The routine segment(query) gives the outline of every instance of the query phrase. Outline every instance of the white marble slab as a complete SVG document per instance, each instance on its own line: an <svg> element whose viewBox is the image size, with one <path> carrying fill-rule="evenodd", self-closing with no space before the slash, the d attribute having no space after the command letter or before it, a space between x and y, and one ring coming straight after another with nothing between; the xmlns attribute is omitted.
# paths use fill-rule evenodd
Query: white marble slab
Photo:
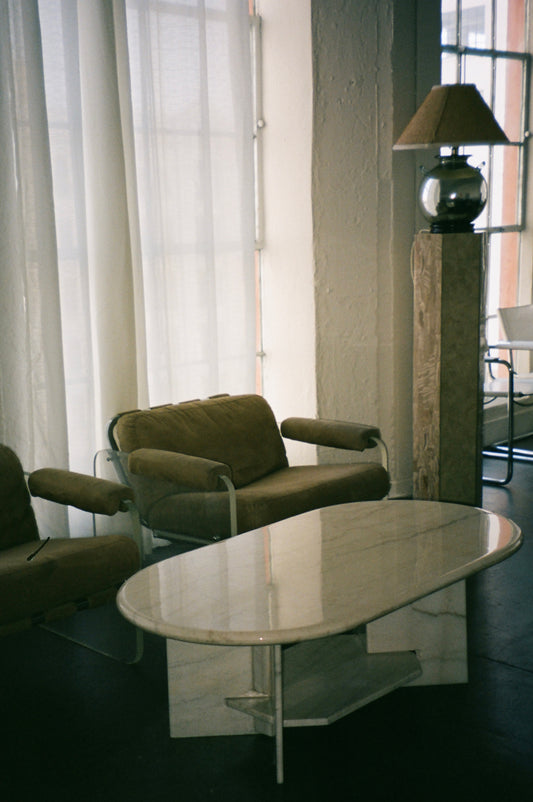
<svg viewBox="0 0 533 802"><path fill-rule="evenodd" d="M118 595L119 610L135 625L169 638L191 642L232 645L258 645L295 642L339 633L371 621L456 582L509 556L520 546L521 536L518 526L500 516L470 507L429 501L384 501L336 506L304 514L249 533L172 558L142 570L125 583Z"/></svg>
<svg viewBox="0 0 533 802"><path fill-rule="evenodd" d="M418 677L421 672L419 662L412 652L370 655L366 651L364 635L346 634L296 644L286 649L283 654L283 727L318 726L328 725ZM229 698L225 701L230 707L274 724L274 700L272 696L261 697L248 694L238 698Z"/></svg>
<svg viewBox="0 0 533 802"><path fill-rule="evenodd" d="M449 684L464 683L468 680L466 603L465 592L465 582L461 581L434 593L368 624L366 629L367 635L367 651L372 654L408 650L415 652L422 669L421 676L409 684L416 685Z"/></svg>
<svg viewBox="0 0 533 802"><path fill-rule="evenodd" d="M200 737L216 735L230 735L252 733L256 731L253 719L238 713L226 706L225 696L246 694L253 685L251 651L249 647L231 647L202 645L167 640L167 653L170 737Z"/></svg>

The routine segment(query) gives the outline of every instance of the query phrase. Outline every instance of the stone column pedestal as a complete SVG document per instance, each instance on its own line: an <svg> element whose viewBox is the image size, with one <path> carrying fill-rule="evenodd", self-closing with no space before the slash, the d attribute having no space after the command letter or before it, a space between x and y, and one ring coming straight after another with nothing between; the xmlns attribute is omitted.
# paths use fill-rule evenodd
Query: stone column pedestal
<svg viewBox="0 0 533 802"><path fill-rule="evenodd" d="M483 358L480 345L483 335L484 236L476 233L454 234L419 233L415 238L413 260L414 301L413 388L413 498L441 500L480 506L482 494L482 396Z"/></svg>

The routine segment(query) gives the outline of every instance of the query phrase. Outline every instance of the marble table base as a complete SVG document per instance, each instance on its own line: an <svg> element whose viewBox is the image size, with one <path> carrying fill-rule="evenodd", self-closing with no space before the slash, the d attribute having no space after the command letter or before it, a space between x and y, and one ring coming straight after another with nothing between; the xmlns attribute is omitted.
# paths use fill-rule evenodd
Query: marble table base
<svg viewBox="0 0 533 802"><path fill-rule="evenodd" d="M367 648L370 653L376 653L403 650L414 650L422 668L422 675L411 684L425 685L464 683L468 681L467 648L467 628L465 582L461 581L447 588L436 592L367 625Z"/></svg>
<svg viewBox="0 0 533 802"><path fill-rule="evenodd" d="M283 728L290 727L328 725L420 676L421 669L415 654L409 651L368 655L365 634L351 633L300 643L282 649L279 645L254 647L195 644L167 640L170 735L176 738L261 733L275 737L277 781L283 783Z"/></svg>
<svg viewBox="0 0 533 802"><path fill-rule="evenodd" d="M365 633L338 635L293 645L282 650L275 646L232 646L197 644L167 640L170 735L174 738L262 733L276 738L278 782L283 782L282 734L285 727L328 725L403 685L418 685L462 683L468 680L467 658L465 584L463 580L368 624ZM281 665L280 688L277 693L274 666L277 648Z"/></svg>

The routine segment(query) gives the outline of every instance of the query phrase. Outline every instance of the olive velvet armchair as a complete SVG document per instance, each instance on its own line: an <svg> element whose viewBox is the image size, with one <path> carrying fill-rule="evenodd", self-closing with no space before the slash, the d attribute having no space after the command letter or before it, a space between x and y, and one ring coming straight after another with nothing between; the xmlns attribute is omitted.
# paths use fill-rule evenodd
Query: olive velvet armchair
<svg viewBox="0 0 533 802"><path fill-rule="evenodd" d="M47 624L83 609L95 607L115 598L119 585L140 568L140 548L129 535L110 534L92 537L40 539L28 487L33 495L64 504L72 505L89 512L111 516L120 511L125 511L133 499L132 489L119 483L62 470L40 469L31 474L27 482L19 459L8 446L0 443L0 635L6 635L39 624Z"/></svg>
<svg viewBox="0 0 533 802"><path fill-rule="evenodd" d="M354 423L289 417L279 428L271 408L263 396L251 395L226 395L118 414L109 424L110 458L114 460L121 480L133 487L141 519L145 526L169 539L182 539L206 543L254 529L314 509L347 502L380 499L387 495L390 485L386 463L386 451L377 427ZM362 452L370 449L375 456L374 461L289 466L283 437L316 445Z"/></svg>

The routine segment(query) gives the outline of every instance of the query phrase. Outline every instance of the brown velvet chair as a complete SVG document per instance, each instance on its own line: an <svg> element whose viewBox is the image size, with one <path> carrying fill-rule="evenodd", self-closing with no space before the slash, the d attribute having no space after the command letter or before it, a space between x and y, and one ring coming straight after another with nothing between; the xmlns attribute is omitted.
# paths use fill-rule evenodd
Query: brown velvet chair
<svg viewBox="0 0 533 802"><path fill-rule="evenodd" d="M347 502L382 499L390 488L388 472L381 459L386 453L378 428L355 423L298 418L288 418L278 427L273 412L265 399L257 395L224 396L119 414L109 424L110 454L119 472L120 479L133 487L141 519L148 528L170 539L186 538L205 543L261 527L309 510ZM374 461L333 464L289 466L283 437L318 445L357 451L373 450Z"/></svg>
<svg viewBox="0 0 533 802"><path fill-rule="evenodd" d="M6 635L39 624L46 624L81 610L98 606L114 598L120 585L140 567L139 547L128 535L104 535L96 537L40 539L28 487L33 495L95 513L112 515L121 510L125 511L133 498L132 488L113 482L55 469L41 469L31 474L27 484L21 464L15 453L6 445L0 444L0 635Z"/></svg>

